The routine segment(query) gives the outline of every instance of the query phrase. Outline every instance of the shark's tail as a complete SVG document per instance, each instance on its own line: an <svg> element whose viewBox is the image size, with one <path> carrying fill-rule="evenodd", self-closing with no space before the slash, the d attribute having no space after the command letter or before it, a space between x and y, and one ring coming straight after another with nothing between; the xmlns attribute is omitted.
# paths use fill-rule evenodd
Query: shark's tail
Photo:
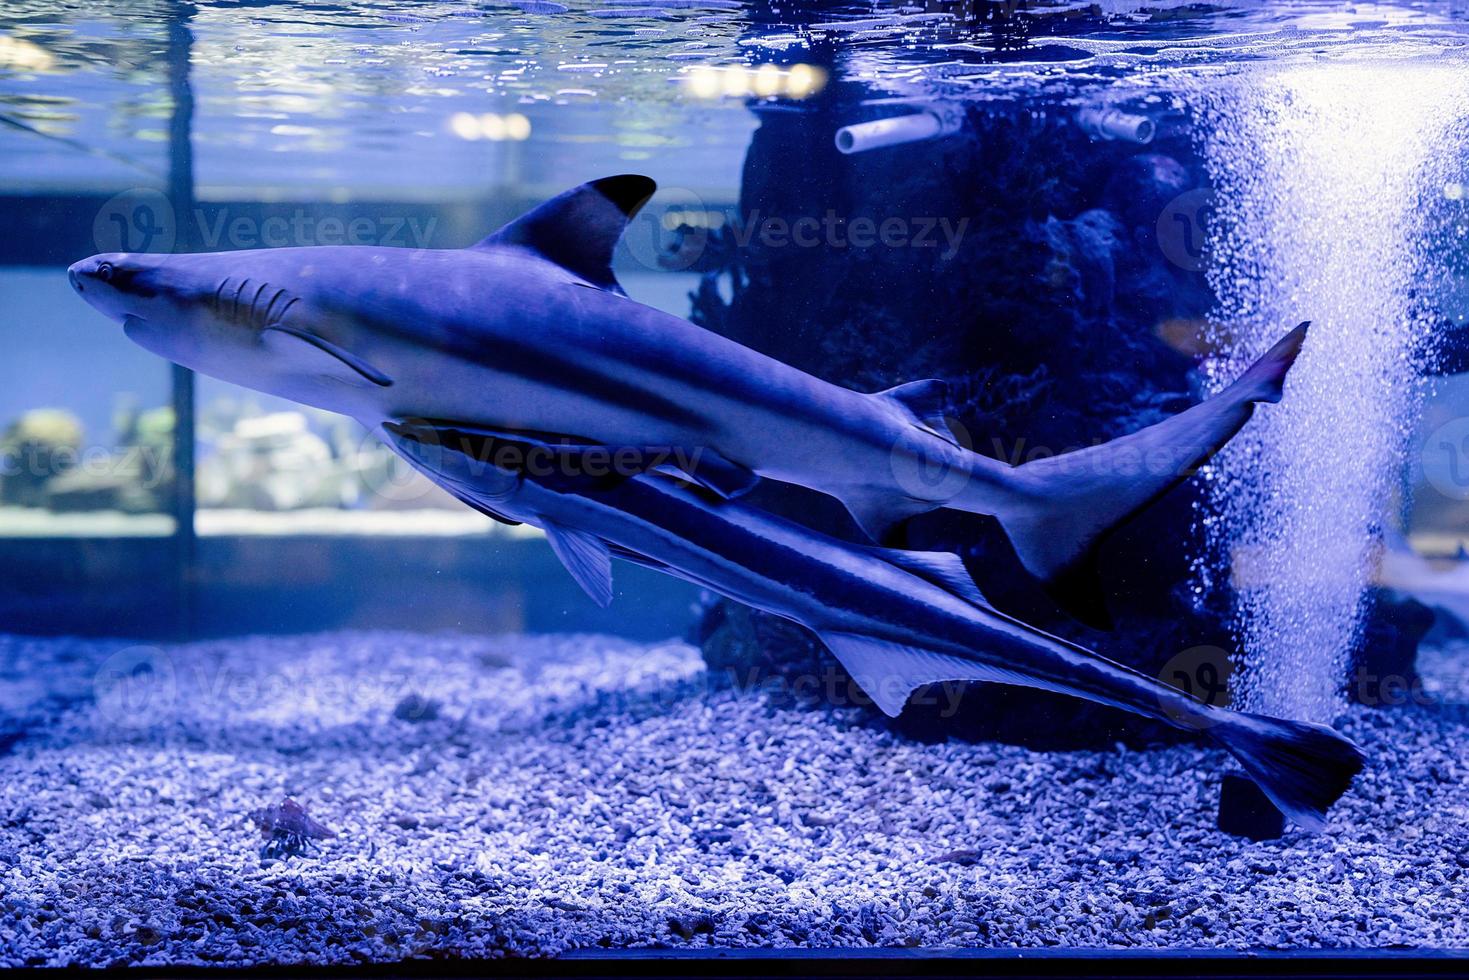
<svg viewBox="0 0 1469 980"><path fill-rule="evenodd" d="M930 648L916 635L909 643L835 629L818 630L820 637L866 694L890 717L898 716L914 691L925 685L949 681L980 682L1034 688L1094 701L1157 719L1190 731L1207 733L1231 753L1272 802L1303 829L1316 833L1324 828L1327 811L1345 793L1365 762L1362 752L1351 740L1324 726L1209 706L1169 685L1108 660L1080 646L1036 630L991 609L966 580L962 565L954 555L888 551L885 558L973 603L992 626L1006 620L1018 629L987 632L984 654L969 655L942 644ZM1028 670L1025 650L1049 649L1078 668L1064 672ZM1007 652L995 640L1009 635L1018 649Z"/></svg>
<svg viewBox="0 0 1469 980"><path fill-rule="evenodd" d="M1308 325L1302 322L1223 391L1173 417L1100 445L1023 464L1011 472L1021 491L996 499L992 488L973 483L959 492L947 506L997 516L1024 567L1041 580L1058 600L1071 609L1094 607L1098 599L1092 560L1097 545L1108 532L1195 472L1197 467L1209 460L1250 418L1257 403L1280 401L1285 377L1302 348Z"/></svg>
<svg viewBox="0 0 1469 980"><path fill-rule="evenodd" d="M1353 742L1326 726L1226 710L1219 713L1222 719L1211 731L1212 736L1231 752L1258 786L1283 813L1303 829L1315 833L1324 829L1327 810L1344 794L1365 762L1362 752Z"/></svg>

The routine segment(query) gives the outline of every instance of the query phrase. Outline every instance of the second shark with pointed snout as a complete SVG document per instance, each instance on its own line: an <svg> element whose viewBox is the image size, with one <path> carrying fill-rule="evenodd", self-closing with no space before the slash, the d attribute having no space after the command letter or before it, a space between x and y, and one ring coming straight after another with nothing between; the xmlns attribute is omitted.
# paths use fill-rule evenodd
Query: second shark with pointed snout
<svg viewBox="0 0 1469 980"><path fill-rule="evenodd" d="M1098 702L1208 735L1230 751L1275 804L1306 830L1322 830L1327 810L1348 787L1363 763L1357 746L1327 727L1214 708L1181 690L1002 614L986 601L955 554L895 550L854 544L818 533L739 501L723 501L657 472L624 479L584 475L556 465L529 464L540 447L508 441L454 421L402 420L385 422L384 435L401 455L464 502L544 528L559 557L591 593L611 599L613 556L659 570L813 629L882 711L896 716L916 687L945 681L980 681L1032 687Z"/></svg>
<svg viewBox="0 0 1469 980"><path fill-rule="evenodd" d="M655 190L649 178L626 174L584 184L538 207L469 249L437 250L332 246L175 255L108 254L77 262L69 272L83 298L118 320L136 343L202 373L352 416L373 429L392 417L456 418L511 439L601 453L628 447L665 447L690 478L724 497L738 497L763 476L838 497L871 538L880 542L909 517L944 507L997 517L1024 566L1063 598L1103 534L1192 472L1249 419L1255 402L1279 398L1279 383L1304 337L1304 325L1288 335L1262 369L1208 400L1156 425L1092 448L1013 466L963 448L942 420L947 395L943 381L925 379L869 395L831 384L698 326L629 299L610 271L613 252L628 222Z"/></svg>

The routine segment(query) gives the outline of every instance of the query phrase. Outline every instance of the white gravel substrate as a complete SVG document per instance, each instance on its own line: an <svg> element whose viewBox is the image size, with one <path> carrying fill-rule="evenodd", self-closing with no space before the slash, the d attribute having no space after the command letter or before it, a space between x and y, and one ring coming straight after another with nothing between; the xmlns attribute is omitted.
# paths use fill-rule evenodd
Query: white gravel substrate
<svg viewBox="0 0 1469 980"><path fill-rule="evenodd" d="M575 948L886 945L1140 947L1469 946L1469 713L1464 654L1438 651L1431 660L1451 704L1353 711L1343 724L1373 761L1324 834L1252 845L1212 829L1223 755L1192 747L1041 754L1002 745L905 742L865 712L794 703L784 695L709 689L697 651L680 643L646 646L595 636L511 637L345 633L152 647L0 637L0 873L0 965L282 963L554 954ZM337 834L304 856L265 862L250 813L289 795ZM436 717L404 721L393 710L411 693L440 702Z"/></svg>

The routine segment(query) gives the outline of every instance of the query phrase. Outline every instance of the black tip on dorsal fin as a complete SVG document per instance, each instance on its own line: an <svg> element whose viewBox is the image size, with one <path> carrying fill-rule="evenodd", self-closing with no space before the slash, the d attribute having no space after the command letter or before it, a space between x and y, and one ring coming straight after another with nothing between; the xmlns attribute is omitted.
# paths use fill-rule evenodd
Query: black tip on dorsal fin
<svg viewBox="0 0 1469 980"><path fill-rule="evenodd" d="M656 183L649 177L633 174L622 174L603 178L580 185L548 201L511 222L472 247L479 250L513 247L531 251L560 266L589 284L618 293L622 291L611 271L612 254L628 223L656 191Z"/></svg>
<svg viewBox="0 0 1469 980"><path fill-rule="evenodd" d="M634 174L621 174L603 178L590 182L584 186L594 188L616 206L626 219L634 217L652 196L657 188L656 181L644 175Z"/></svg>

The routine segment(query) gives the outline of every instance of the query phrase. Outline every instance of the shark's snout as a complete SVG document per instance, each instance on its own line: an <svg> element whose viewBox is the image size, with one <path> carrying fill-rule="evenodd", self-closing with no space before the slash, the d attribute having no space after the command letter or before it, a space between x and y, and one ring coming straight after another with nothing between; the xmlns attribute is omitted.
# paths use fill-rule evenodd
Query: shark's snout
<svg viewBox="0 0 1469 980"><path fill-rule="evenodd" d="M138 269L128 255L105 253L84 258L68 267L67 275L72 288L90 305L112 318L121 321L125 315L136 311L129 308L140 298Z"/></svg>
<svg viewBox="0 0 1469 980"><path fill-rule="evenodd" d="M73 287L80 292L84 291L88 285L112 283L118 272L124 257L103 254L92 256L74 263L68 269L68 277Z"/></svg>

